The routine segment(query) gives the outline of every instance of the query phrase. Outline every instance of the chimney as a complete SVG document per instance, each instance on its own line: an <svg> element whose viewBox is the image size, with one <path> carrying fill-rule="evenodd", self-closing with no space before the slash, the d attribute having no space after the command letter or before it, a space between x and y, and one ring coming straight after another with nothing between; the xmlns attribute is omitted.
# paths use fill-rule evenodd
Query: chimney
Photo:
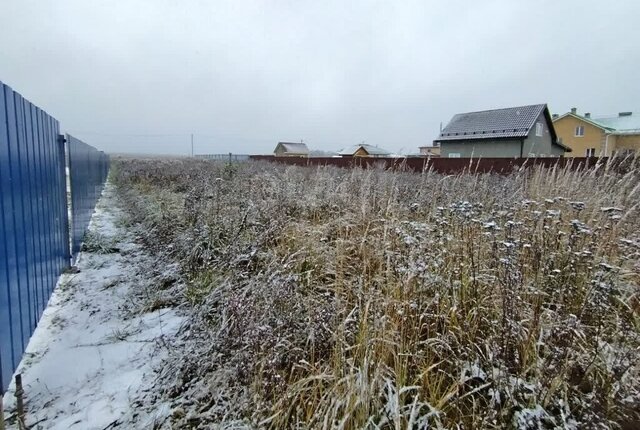
<svg viewBox="0 0 640 430"><path fill-rule="evenodd" d="M585 119L586 118L590 118L590 113L588 112L584 114Z"/></svg>
<svg viewBox="0 0 640 430"><path fill-rule="evenodd" d="M619 112L619 117L623 117L632 116L632 112Z"/></svg>
<svg viewBox="0 0 640 430"><path fill-rule="evenodd" d="M571 113L575 115L577 113L577 109L576 107L572 107L571 109Z"/></svg>
<svg viewBox="0 0 640 430"><path fill-rule="evenodd" d="M559 115L557 114L553 114L552 117L552 119L555 119L559 117Z"/></svg>

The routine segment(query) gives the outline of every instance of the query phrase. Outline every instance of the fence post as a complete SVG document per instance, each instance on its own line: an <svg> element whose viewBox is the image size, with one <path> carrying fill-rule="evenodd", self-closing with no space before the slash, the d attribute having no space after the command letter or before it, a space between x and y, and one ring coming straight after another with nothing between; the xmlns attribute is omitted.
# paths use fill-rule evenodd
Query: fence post
<svg viewBox="0 0 640 430"><path fill-rule="evenodd" d="M26 427L25 422L25 418L24 403L23 398L24 392L22 384L22 378L21 374L15 374L15 383L16 389L14 394L16 399L16 401L18 428L21 430Z"/></svg>
<svg viewBox="0 0 640 430"><path fill-rule="evenodd" d="M69 214L69 196L68 194L69 190L67 186L68 183L67 178L67 161L65 144L67 140L64 135L58 135L58 147L60 162L60 173L64 182L62 200L63 198L63 206L64 210L63 219L63 228L65 235L64 248L65 258L67 263L66 267L70 266L72 257L70 244L71 240L71 236Z"/></svg>
<svg viewBox="0 0 640 430"><path fill-rule="evenodd" d="M5 430L4 412L3 399L3 393L0 389L0 430Z"/></svg>

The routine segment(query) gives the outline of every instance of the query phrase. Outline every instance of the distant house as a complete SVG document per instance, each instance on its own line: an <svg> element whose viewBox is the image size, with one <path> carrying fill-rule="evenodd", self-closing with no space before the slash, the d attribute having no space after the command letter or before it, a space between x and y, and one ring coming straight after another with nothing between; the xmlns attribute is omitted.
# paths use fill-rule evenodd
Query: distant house
<svg viewBox="0 0 640 430"><path fill-rule="evenodd" d="M392 154L388 151L378 147L366 144L359 144L344 149L338 152L338 156L339 155L343 157L347 156L360 157L388 157Z"/></svg>
<svg viewBox="0 0 640 430"><path fill-rule="evenodd" d="M617 153L623 155L640 151L640 114L631 112L621 112L616 115L597 117L592 117L590 113L579 115L576 108L572 108L571 111L560 116L554 116L553 120L554 126L562 143L568 146L573 150L572 155L578 157L605 156L611 156Z"/></svg>
<svg viewBox="0 0 640 430"><path fill-rule="evenodd" d="M276 157L289 156L304 157L308 157L309 153L309 150L306 144L301 142L299 143L279 142L275 148L274 153Z"/></svg>
<svg viewBox="0 0 640 430"><path fill-rule="evenodd" d="M441 156L450 158L491 157L506 158L529 157L558 157L571 150L559 142L546 104L533 105L457 114L451 120L434 141L434 146L439 144L441 148Z"/></svg>

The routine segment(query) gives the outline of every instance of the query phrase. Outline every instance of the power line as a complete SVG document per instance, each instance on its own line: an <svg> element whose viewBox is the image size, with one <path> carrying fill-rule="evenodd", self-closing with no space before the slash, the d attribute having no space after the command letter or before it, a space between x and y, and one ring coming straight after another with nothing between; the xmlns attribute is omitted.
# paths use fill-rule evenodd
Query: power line
<svg viewBox="0 0 640 430"><path fill-rule="evenodd" d="M84 131L75 131L75 134L94 135L98 136L113 137L184 137L189 136L189 133L173 134L134 134L112 133L92 132Z"/></svg>
<svg viewBox="0 0 640 430"><path fill-rule="evenodd" d="M87 135L109 137L134 137L147 138L180 137L189 138L190 136L203 138L224 140L225 139L232 139L248 141L271 141L275 139L259 137L247 137L239 135L221 135L202 133L176 133L154 134L130 133L131 134L123 133L109 133L85 131L72 131L73 134L82 135Z"/></svg>

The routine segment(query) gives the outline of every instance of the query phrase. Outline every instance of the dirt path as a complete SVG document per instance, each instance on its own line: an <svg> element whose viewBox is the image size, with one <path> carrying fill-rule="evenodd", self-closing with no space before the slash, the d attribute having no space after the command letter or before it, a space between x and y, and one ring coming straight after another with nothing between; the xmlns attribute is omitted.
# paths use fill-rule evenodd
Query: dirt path
<svg viewBox="0 0 640 430"><path fill-rule="evenodd" d="M135 233L124 225L112 185L108 184L94 214L90 228L89 252L82 252L77 261L78 273L63 274L30 342L18 370L22 374L25 393L26 423L33 429L63 429L152 428L154 421L163 419L169 412L169 405L155 402L154 411L145 411L138 407L145 396L156 395L153 388L157 369L166 353L163 340L175 335L182 322L175 310L165 308L144 312L155 307L149 305L148 291L159 274L172 268L159 269L156 261L135 242ZM13 383L5 397L5 408L10 428L16 428L14 390Z"/></svg>

